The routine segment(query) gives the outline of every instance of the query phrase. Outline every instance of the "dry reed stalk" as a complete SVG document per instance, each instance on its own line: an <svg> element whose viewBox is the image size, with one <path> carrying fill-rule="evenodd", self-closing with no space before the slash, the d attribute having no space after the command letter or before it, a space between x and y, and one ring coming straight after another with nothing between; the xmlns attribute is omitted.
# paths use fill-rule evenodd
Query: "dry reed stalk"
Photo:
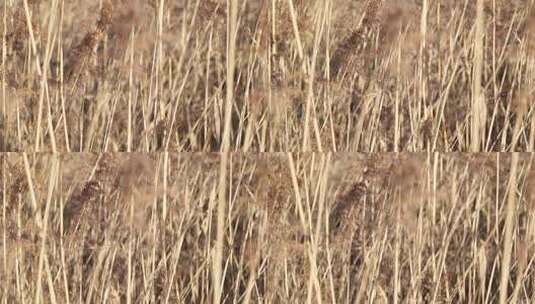
<svg viewBox="0 0 535 304"><path fill-rule="evenodd" d="M224 126L221 144L221 152L229 152L230 148L230 137L232 133L231 126L232 105L234 100L234 80L236 65L236 42L238 27L237 29L238 15L238 4L236 0L234 0L227 4L228 8L228 13L227 18L228 22L227 31L227 48L226 71L226 77L227 81L226 90L226 99L224 111Z"/></svg>
<svg viewBox="0 0 535 304"><path fill-rule="evenodd" d="M522 239L517 242L517 251L515 257L518 262L516 272L516 278L512 295L510 303L519 303L518 299L520 290L522 285L522 282L525 276L525 272L528 261L528 257L530 249L529 247L529 243L526 239Z"/></svg>
<svg viewBox="0 0 535 304"><path fill-rule="evenodd" d="M23 153L24 167L25 172L29 191L31 200L30 199L31 206L34 212L36 217L35 221L38 227L41 228L42 226L42 220L39 205L36 194L36 188L34 185L33 178L31 172L30 165L27 153Z"/></svg>
<svg viewBox="0 0 535 304"><path fill-rule="evenodd" d="M7 183L6 180L6 168L7 166L6 157L4 154L0 154L0 199L2 202L2 229L3 231L1 236L2 240L2 245L0 253L4 257L2 258L3 274L3 278L0 282L1 284L5 280L9 281L11 278L11 268L13 257L8 257L8 252L7 247L11 245L8 244L7 231L6 208L7 207L6 190ZM7 294L7 289L3 291ZM10 262L8 267L8 261ZM3 284L7 285L6 283Z"/></svg>
<svg viewBox="0 0 535 304"><path fill-rule="evenodd" d="M323 152L321 138L319 130L318 122L316 118L314 88L316 76L317 64L317 59L319 51L319 45L324 33L324 24L326 21L327 14L325 5L319 10L322 11L318 14L319 20L316 21L314 35L313 53L311 58L310 67L308 74L307 93L305 110L302 151L307 152L311 152L310 137L310 121L312 121L316 148L319 152Z"/></svg>
<svg viewBox="0 0 535 304"><path fill-rule="evenodd" d="M481 292L481 298L485 299L485 289L487 278L487 273L488 263L486 245L485 243L481 243L477 251L478 276L480 282L479 283L481 287L482 285Z"/></svg>
<svg viewBox="0 0 535 304"><path fill-rule="evenodd" d="M471 112L471 135L470 142L471 152L477 152L481 151L484 141L486 133L487 111L484 89L482 86L484 61L483 54L485 27L484 0L478 0L477 3L475 24L476 22L476 27L474 37L474 56L473 60L474 64L473 75L473 82Z"/></svg>
<svg viewBox="0 0 535 304"><path fill-rule="evenodd" d="M507 204L505 210L506 214L504 232L503 255L501 265L501 272L499 292L499 304L506 304L508 297L508 289L510 272L512 255L513 237L516 215L517 201L516 203L517 181L517 174L519 159L519 153L512 153L509 181L508 184L508 191Z"/></svg>
<svg viewBox="0 0 535 304"><path fill-rule="evenodd" d="M52 156L52 166L49 177L49 181L44 213L41 223L42 223L40 239L41 241L37 274L37 287L35 291L35 300L39 299L41 295L43 268L46 267L44 271L48 273L48 278L51 277L47 259L46 256L49 254L46 252L48 233L48 229L50 210L52 202L52 198L59 176L59 157L57 154ZM56 298L53 286L54 285L49 283L51 302L54 303Z"/></svg>
<svg viewBox="0 0 535 304"><path fill-rule="evenodd" d="M311 223L311 219L306 215L304 202L302 199L301 192L297 176L297 169L291 153L287 153L293 190L297 207L302 230L303 230L305 235L309 237L312 233L312 227L307 223ZM318 302L321 302L321 288L317 277L315 249L310 247L315 245L307 239L306 246L306 250L309 262L309 267L311 268L311 272L309 275L309 281L307 297L308 299L307 303L311 303L312 296L315 293Z"/></svg>
<svg viewBox="0 0 535 304"><path fill-rule="evenodd" d="M226 211L228 202L227 200L226 185L230 153L230 137L232 133L231 126L232 105L234 101L234 79L236 63L236 42L238 14L238 0L227 1L227 50L226 73L226 100L224 110L224 123L223 134L221 142L221 150L222 154L220 166L218 190L217 224L216 231L216 243L213 262L213 303L217 304L221 303L224 278L222 270L223 264L223 257L226 215Z"/></svg>
<svg viewBox="0 0 535 304"><path fill-rule="evenodd" d="M296 42L297 42L298 52L300 59L303 60L304 58L304 52L301 40L299 28L298 19L294 5L294 1L292 0L288 0L288 5L291 18L292 27ZM283 35L283 37L289 36L287 35ZM287 27L282 27L285 28Z"/></svg>
<svg viewBox="0 0 535 304"><path fill-rule="evenodd" d="M532 164L531 167L526 177L526 193L527 209L533 213L534 216L535 214L535 166L534 168ZM535 239L532 240L535 241Z"/></svg>

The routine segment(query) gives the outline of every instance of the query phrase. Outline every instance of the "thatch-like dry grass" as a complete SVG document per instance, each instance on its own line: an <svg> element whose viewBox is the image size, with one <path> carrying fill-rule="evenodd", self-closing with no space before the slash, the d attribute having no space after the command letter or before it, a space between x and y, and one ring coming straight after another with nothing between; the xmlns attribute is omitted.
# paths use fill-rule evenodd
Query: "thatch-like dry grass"
<svg viewBox="0 0 535 304"><path fill-rule="evenodd" d="M181 0L177 1L111 0L5 0L0 7L1 60L0 65L0 303L535 303L535 170L532 166L535 137L533 92L535 53L535 9L534 0L395 0Z"/></svg>
<svg viewBox="0 0 535 304"><path fill-rule="evenodd" d="M223 194L226 206L222 222L221 254L218 261L218 178L223 155L178 153L140 154L105 153L97 154L2 154L2 213L0 301L10 303L36 302L43 303L213 303L214 295L223 303L497 303L532 303L535 299L534 245L535 237L533 197L534 171L532 154L345 154L228 154L227 181ZM218 262L223 263L219 277L212 274Z"/></svg>
<svg viewBox="0 0 535 304"><path fill-rule="evenodd" d="M250 0L236 3L234 13L229 12L226 1L207 0L175 1L141 1L103 0L95 1L6 1L2 9L2 151L94 151L182 152L222 150L226 133L231 150L252 151L353 151L370 152L393 151L533 151L535 140L532 97L533 43L535 16L532 1L483 0L479 1L434 1L332 0L322 1L282 0Z"/></svg>

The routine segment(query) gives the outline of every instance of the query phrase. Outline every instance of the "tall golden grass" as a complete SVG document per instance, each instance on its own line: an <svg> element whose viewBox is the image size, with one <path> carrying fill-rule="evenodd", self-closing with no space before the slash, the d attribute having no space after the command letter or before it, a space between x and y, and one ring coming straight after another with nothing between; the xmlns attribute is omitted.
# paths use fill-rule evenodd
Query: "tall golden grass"
<svg viewBox="0 0 535 304"><path fill-rule="evenodd" d="M46 1L26 1L3 8L2 119L2 151L219 151L227 139L232 150L261 151L362 151L371 152L402 151L532 151L534 142L532 102L527 101L520 114L515 106L522 94L530 96L533 18L531 1L511 5L499 0L459 2L445 1L430 3L331 0L327 1L246 1L236 7L236 44L233 56L229 51L228 22L232 16L222 1L153 2L108 0L80 2ZM235 75L229 80L227 61L235 57ZM232 108L225 105L230 87L233 95Z"/></svg>
<svg viewBox="0 0 535 304"><path fill-rule="evenodd" d="M533 300L534 229L532 195L533 171L531 154L483 153L479 154L423 153L376 154L330 153L281 153L258 155L234 153L199 154L177 153L108 153L66 154L2 154L1 192L2 208L0 254L0 301L8 302L92 303L96 302L251 303L277 302L330 303L407 302L440 303L447 302L480 303L508 302L528 303ZM228 157L223 203L225 214L221 217L219 192L222 161Z"/></svg>
<svg viewBox="0 0 535 304"><path fill-rule="evenodd" d="M0 303L526 303L534 303L535 209L533 154L535 125L532 97L535 20L534 1L478 0L474 1L292 0L229 0L153 1L131 0L66 1L6 0L1 7L0 217Z"/></svg>

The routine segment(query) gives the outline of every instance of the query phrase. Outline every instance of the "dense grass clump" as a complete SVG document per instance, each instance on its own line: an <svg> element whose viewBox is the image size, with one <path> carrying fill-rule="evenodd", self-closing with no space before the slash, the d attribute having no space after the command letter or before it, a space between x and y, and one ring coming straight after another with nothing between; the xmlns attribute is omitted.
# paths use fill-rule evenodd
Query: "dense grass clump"
<svg viewBox="0 0 535 304"><path fill-rule="evenodd" d="M1 62L0 73L0 303L507 303L535 303L535 170L533 166L535 127L533 95L535 40L535 8L533 0L394 0L150 0L5 0L0 9Z"/></svg>
<svg viewBox="0 0 535 304"><path fill-rule="evenodd" d="M4 30L2 72L2 151L211 151L221 149L227 133L230 148L248 151L324 151L329 150L378 152L385 151L532 151L535 141L531 95L534 18L532 1L405 1L390 2L379 0L355 1L248 0L237 4L232 13L224 1L213 0L165 2L107 0L97 1L30 1L6 2L3 10Z"/></svg>
<svg viewBox="0 0 535 304"><path fill-rule="evenodd" d="M228 155L226 187L222 190L225 214L220 218L218 186L223 154L152 153L146 154L103 153L99 154L2 154L2 214L0 300L10 303L33 300L54 303L135 302L212 303L215 296L223 303L376 303L406 302L431 303L458 302L464 303L533 302L534 263L533 157L529 154L363 154L304 154ZM217 237L221 227L223 238Z"/></svg>

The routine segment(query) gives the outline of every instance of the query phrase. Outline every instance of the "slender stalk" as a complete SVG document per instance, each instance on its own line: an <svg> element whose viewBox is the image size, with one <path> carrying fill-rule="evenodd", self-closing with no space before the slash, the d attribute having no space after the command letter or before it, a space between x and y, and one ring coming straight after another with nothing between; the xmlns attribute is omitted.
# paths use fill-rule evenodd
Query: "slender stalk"
<svg viewBox="0 0 535 304"><path fill-rule="evenodd" d="M500 304L504 304L507 303L508 294L509 272L510 274L512 252L513 236L515 221L516 201L517 179L517 169L519 156L517 152L512 154L509 182L507 205L505 210L506 212L505 227L502 262L500 286Z"/></svg>
<svg viewBox="0 0 535 304"><path fill-rule="evenodd" d="M485 136L485 128L487 117L487 111L482 84L483 76L483 68L484 64L483 59L483 43L485 27L484 12L484 0L477 0L476 17L476 26L474 46L474 60L472 98L472 103L471 138L471 152L480 152Z"/></svg>
<svg viewBox="0 0 535 304"><path fill-rule="evenodd" d="M227 81L226 90L226 97L223 135L221 145L221 156L218 193L217 224L216 245L213 264L213 304L221 303L222 289L224 278L222 273L223 255L227 200L226 195L227 169L230 155L231 117L233 104L236 46L238 7L238 0L231 0L227 2L227 46L226 77Z"/></svg>

